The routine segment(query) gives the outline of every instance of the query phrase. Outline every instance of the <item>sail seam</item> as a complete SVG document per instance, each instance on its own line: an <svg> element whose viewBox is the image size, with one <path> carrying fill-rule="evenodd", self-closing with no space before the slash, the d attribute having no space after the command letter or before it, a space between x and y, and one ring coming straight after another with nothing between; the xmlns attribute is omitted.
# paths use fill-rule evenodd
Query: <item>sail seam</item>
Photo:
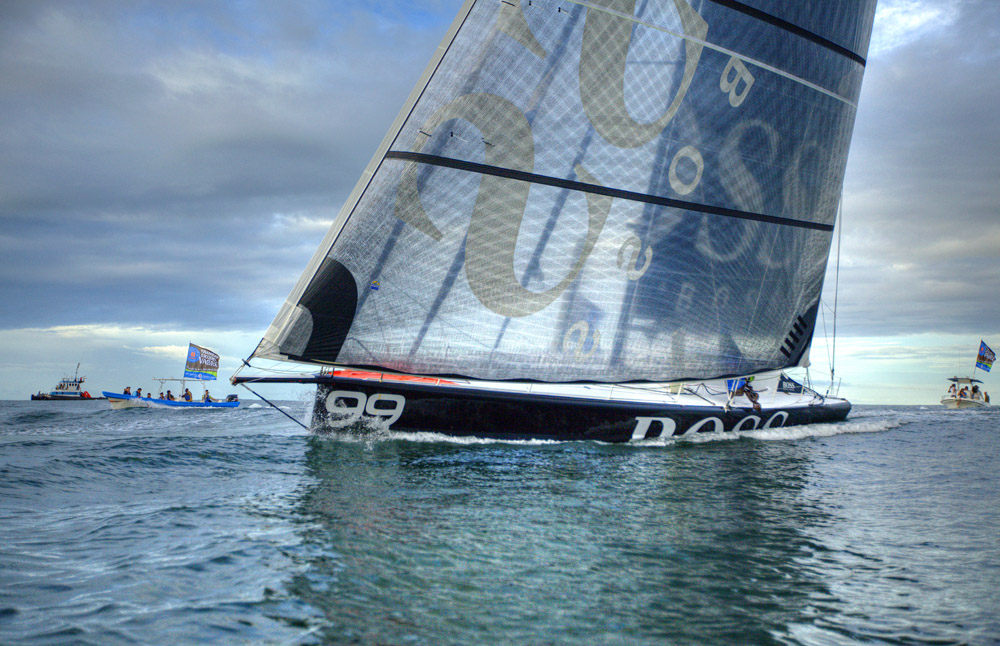
<svg viewBox="0 0 1000 646"><path fill-rule="evenodd" d="M863 57L849 49L792 23L755 8L746 5L735 0L709 0L714 3L744 14L785 30L850 59L865 67L866 61Z"/></svg>
<svg viewBox="0 0 1000 646"><path fill-rule="evenodd" d="M395 159L439 166L561 188L638 202L766 223L831 232L835 229L832 225L763 214L709 205L592 184L483 164L423 153L399 151L390 151L385 154L385 159Z"/></svg>
<svg viewBox="0 0 1000 646"><path fill-rule="evenodd" d="M839 94L810 81L748 56L696 37L645 21L637 19L635 16L580 0L566 0L570 2L597 11L601 11L643 26L663 32L700 45L704 47L732 57L778 75L842 102L856 109L857 103Z"/></svg>

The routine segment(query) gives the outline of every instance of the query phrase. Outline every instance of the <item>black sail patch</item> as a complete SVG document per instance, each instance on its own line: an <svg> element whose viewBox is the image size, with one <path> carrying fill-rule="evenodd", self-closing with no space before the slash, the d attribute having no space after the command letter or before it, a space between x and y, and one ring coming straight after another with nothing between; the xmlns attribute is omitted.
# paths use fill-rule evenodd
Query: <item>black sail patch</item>
<svg viewBox="0 0 1000 646"><path fill-rule="evenodd" d="M812 339L819 306L818 303L804 313L796 317L780 348L781 353L790 360L786 367L799 365Z"/></svg>
<svg viewBox="0 0 1000 646"><path fill-rule="evenodd" d="M308 361L329 362L335 361L354 320L358 299L356 282L351 272L341 263L327 256L299 301L299 305L308 311L312 319L312 328L308 341L300 355L288 355L293 359Z"/></svg>

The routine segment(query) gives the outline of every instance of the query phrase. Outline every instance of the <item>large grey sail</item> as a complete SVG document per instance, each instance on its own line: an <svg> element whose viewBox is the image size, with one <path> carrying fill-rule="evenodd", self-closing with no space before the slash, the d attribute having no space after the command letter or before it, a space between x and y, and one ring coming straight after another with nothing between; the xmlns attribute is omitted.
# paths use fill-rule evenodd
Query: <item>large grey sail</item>
<svg viewBox="0 0 1000 646"><path fill-rule="evenodd" d="M596 2L490 0L467 3L326 239L259 346L256 356L311 362L378 366L413 373L570 382L709 378L798 365L805 360L816 317L876 0L803 3L796 0L603 0Z"/></svg>

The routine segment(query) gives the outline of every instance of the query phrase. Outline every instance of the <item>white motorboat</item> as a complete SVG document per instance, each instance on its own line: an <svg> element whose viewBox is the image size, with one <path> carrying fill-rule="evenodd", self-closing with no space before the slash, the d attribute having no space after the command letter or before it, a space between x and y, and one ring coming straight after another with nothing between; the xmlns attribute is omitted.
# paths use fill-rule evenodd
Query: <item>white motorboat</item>
<svg viewBox="0 0 1000 646"><path fill-rule="evenodd" d="M952 384L940 403L950 409L990 408L990 397L978 384L983 384L981 380L975 378L975 370L981 370L989 372L995 359L995 353L982 339L981 341L972 377L953 377L948 379Z"/></svg>
<svg viewBox="0 0 1000 646"><path fill-rule="evenodd" d="M102 397L92 397L89 392L83 388L83 383L86 378L79 375L79 370L80 364L78 363L73 377L66 376L62 378L58 384L48 392L39 392L30 396L31 400L43 400L74 401L104 399Z"/></svg>
<svg viewBox="0 0 1000 646"><path fill-rule="evenodd" d="M941 400L941 404L950 409L990 408L989 396L976 384L983 384L981 380L968 377L953 377L948 379L953 385L949 387L949 391Z"/></svg>

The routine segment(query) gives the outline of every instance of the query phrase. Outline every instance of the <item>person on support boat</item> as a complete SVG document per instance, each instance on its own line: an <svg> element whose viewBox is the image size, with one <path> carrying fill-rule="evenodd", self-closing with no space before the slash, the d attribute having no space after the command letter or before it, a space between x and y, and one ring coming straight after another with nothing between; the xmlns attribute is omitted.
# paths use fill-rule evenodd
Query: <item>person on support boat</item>
<svg viewBox="0 0 1000 646"><path fill-rule="evenodd" d="M176 401L176 399L173 395L171 391L171 390L168 389L166 395L166 400L171 401Z"/></svg>
<svg viewBox="0 0 1000 646"><path fill-rule="evenodd" d="M184 401L191 402L193 399L192 395L189 389L185 388L185 390L183 394L182 393L182 398Z"/></svg>

